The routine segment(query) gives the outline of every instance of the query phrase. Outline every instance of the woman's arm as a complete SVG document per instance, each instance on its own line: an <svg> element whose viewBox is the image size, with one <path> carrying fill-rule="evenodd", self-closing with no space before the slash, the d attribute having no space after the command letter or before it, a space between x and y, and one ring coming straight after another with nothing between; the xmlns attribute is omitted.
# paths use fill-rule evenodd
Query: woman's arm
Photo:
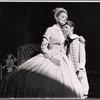
<svg viewBox="0 0 100 100"><path fill-rule="evenodd" d="M43 36L43 40L41 45L41 49L43 53L45 58L49 58L55 65L60 66L60 61L57 59L53 57L52 56L57 53L57 50L53 49L50 50L49 48L51 36L51 30L49 29L48 28Z"/></svg>
<svg viewBox="0 0 100 100"><path fill-rule="evenodd" d="M49 57L49 52L48 48L50 40L51 34L50 30L49 29L48 27L44 35L43 36L43 40L41 44L41 48L42 52L46 58Z"/></svg>
<svg viewBox="0 0 100 100"><path fill-rule="evenodd" d="M51 37L52 32L52 28L47 28L47 29L44 35L43 36L43 40L41 46L41 50L45 57L48 58L52 57L53 55L57 53L57 50L53 49L49 49L49 46L51 41L52 35Z"/></svg>

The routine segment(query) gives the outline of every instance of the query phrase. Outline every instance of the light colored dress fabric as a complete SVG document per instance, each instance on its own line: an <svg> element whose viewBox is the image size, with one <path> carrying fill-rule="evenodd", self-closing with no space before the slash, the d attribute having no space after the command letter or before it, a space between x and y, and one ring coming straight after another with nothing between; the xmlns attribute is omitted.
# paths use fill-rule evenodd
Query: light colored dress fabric
<svg viewBox="0 0 100 100"><path fill-rule="evenodd" d="M73 64L72 63L68 58L66 55L64 48L64 43L65 39L63 34L60 28L55 25L52 25L54 26L48 28L43 36L43 41L41 45L41 49L43 52L28 60L24 63L22 64L16 69L12 72L5 76L0 82L0 96L3 97L56 97L73 98L81 98L83 97L82 88L80 83L74 70Z"/></svg>

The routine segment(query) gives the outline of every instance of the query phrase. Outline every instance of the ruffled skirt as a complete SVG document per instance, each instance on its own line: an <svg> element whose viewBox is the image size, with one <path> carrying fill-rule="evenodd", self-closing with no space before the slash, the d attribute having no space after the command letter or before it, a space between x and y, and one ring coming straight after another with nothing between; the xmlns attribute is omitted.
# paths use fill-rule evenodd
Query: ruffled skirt
<svg viewBox="0 0 100 100"><path fill-rule="evenodd" d="M73 64L72 63L67 57L64 53L60 52L53 56L54 59L46 58L45 58L43 54L39 54L32 58L28 60L22 64L16 69L14 70L10 73L5 76L0 82L0 97L16 97L25 97L23 98L29 97L33 97L31 98L37 97L41 97L39 98L46 97L52 97L77 98L81 98L83 97L82 88L80 83L78 79L74 70Z"/></svg>

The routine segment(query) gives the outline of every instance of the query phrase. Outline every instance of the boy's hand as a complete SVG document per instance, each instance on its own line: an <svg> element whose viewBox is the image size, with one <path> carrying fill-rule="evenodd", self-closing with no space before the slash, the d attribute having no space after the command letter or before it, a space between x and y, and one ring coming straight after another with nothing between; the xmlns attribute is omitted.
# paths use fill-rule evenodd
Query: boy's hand
<svg viewBox="0 0 100 100"><path fill-rule="evenodd" d="M81 81L83 79L84 71L79 71L78 74L78 79Z"/></svg>
<svg viewBox="0 0 100 100"><path fill-rule="evenodd" d="M80 36L79 39L79 41L85 44L86 41L83 36Z"/></svg>

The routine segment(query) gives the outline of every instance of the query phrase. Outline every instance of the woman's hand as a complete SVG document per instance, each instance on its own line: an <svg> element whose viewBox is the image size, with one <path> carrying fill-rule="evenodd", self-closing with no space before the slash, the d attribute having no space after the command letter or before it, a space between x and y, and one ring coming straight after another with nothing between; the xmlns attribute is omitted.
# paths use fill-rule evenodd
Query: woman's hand
<svg viewBox="0 0 100 100"><path fill-rule="evenodd" d="M47 58L54 57L52 56L56 54L60 51L57 49L50 49L52 50L48 50L48 52L44 53L44 57Z"/></svg>
<svg viewBox="0 0 100 100"><path fill-rule="evenodd" d="M58 58L51 57L49 58L55 65L60 66L60 60L56 59Z"/></svg>

